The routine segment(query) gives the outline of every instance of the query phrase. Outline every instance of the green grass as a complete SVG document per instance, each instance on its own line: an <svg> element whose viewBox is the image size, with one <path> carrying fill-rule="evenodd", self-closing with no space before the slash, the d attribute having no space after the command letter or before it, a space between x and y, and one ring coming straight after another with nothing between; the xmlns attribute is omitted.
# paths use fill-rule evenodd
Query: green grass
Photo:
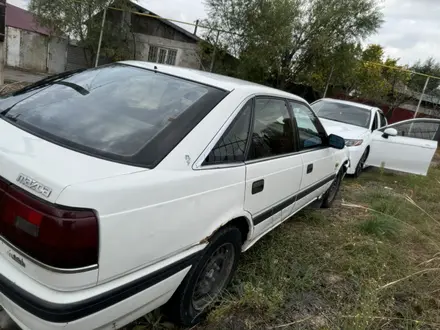
<svg viewBox="0 0 440 330"><path fill-rule="evenodd" d="M432 168L428 177L405 175L379 170L367 170L358 181L348 178L344 183L339 201L331 210L306 210L297 215L266 236L242 257L236 276L216 308L210 313L207 320L194 329L267 329L279 326L284 329L440 329L440 270L440 222L440 168ZM156 312L126 328L130 329L138 323L138 329L158 329L173 328Z"/></svg>

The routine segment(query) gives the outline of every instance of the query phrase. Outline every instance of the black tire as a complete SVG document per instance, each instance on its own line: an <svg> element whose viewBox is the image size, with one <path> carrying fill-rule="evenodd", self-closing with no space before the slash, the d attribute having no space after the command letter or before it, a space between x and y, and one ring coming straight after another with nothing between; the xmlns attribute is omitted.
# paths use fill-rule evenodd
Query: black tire
<svg viewBox="0 0 440 330"><path fill-rule="evenodd" d="M339 192L339 191L343 176L343 170L341 170L337 175L329 188L322 199L321 209L322 208L329 208L331 207Z"/></svg>
<svg viewBox="0 0 440 330"><path fill-rule="evenodd" d="M212 304L229 284L236 270L241 250L242 242L241 233L237 227L224 227L214 234L199 261L192 267L179 287L165 307L165 312L172 321L180 325L188 327L193 326L201 321L206 314ZM231 249L230 253L233 260L223 263L220 267L215 261L212 269L208 268L212 264L212 260L221 249ZM206 298L197 300L196 292L205 284L216 285L214 282L218 282L219 287L215 288L215 295L210 292L205 294ZM207 279L210 272L209 280L214 279L211 284ZM215 266L221 270L214 270ZM219 278L214 278L215 273Z"/></svg>
<svg viewBox="0 0 440 330"><path fill-rule="evenodd" d="M368 157L369 152L369 148L367 147L357 165L356 168L354 175L355 178L358 178L361 174L363 170L365 163Z"/></svg>

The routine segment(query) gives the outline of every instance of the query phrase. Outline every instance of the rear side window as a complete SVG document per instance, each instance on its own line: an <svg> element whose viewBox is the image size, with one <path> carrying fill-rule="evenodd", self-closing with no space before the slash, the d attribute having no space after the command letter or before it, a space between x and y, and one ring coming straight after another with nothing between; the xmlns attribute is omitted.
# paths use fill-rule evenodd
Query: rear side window
<svg viewBox="0 0 440 330"><path fill-rule="evenodd" d="M245 159L246 150L250 126L252 110L252 100L249 100L246 104L212 150L203 164L204 165L221 164L243 162Z"/></svg>
<svg viewBox="0 0 440 330"><path fill-rule="evenodd" d="M226 92L207 86L175 77L135 67L116 64L66 75L37 84L14 94L0 101L0 115L14 124L39 136L65 146L87 151L89 153L103 155L111 159L124 159L134 163L144 162L136 157L146 145L156 138L160 138L153 150L159 154L169 147L171 149L225 96ZM150 164L155 156L150 152L147 157Z"/></svg>
<svg viewBox="0 0 440 330"><path fill-rule="evenodd" d="M252 139L248 159L250 160L271 157L295 152L292 120L289 114L286 102L284 100L269 98L257 98L255 102L254 121Z"/></svg>

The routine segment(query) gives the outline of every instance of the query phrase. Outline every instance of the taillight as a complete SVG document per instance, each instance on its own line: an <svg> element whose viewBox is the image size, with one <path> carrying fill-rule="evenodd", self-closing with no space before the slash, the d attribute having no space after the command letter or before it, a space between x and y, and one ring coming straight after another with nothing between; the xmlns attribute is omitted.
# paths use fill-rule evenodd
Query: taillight
<svg viewBox="0 0 440 330"><path fill-rule="evenodd" d="M95 212L91 210L73 208L55 205L42 201L11 185L6 185L0 181L0 235L22 251L38 261L49 266L66 269L81 268L97 264L99 243L98 222Z"/></svg>

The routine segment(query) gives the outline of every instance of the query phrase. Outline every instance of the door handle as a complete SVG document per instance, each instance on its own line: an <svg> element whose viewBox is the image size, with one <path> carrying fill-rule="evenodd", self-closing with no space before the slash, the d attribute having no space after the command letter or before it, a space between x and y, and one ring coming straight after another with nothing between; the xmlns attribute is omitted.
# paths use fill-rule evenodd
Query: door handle
<svg viewBox="0 0 440 330"><path fill-rule="evenodd" d="M252 194L256 194L262 192L264 189L264 179L263 179L261 180L260 180L253 182L252 187Z"/></svg>
<svg viewBox="0 0 440 330"><path fill-rule="evenodd" d="M311 173L313 170L313 164L309 164L307 167L307 174Z"/></svg>

